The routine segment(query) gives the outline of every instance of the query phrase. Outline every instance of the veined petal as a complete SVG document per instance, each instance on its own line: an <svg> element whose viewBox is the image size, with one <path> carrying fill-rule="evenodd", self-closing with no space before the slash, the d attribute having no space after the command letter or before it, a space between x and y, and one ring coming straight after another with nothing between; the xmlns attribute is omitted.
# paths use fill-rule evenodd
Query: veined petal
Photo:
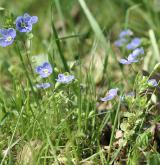
<svg viewBox="0 0 160 165"><path fill-rule="evenodd" d="M0 46L5 47L7 46L7 42L6 44L5 39L1 38L0 39Z"/></svg>
<svg viewBox="0 0 160 165"><path fill-rule="evenodd" d="M16 36L16 32L15 29L11 28L9 28L8 31L8 35L9 35L13 38L17 37Z"/></svg>
<svg viewBox="0 0 160 165"><path fill-rule="evenodd" d="M0 34L3 34L1 35L6 36L8 33L8 29L0 29Z"/></svg>

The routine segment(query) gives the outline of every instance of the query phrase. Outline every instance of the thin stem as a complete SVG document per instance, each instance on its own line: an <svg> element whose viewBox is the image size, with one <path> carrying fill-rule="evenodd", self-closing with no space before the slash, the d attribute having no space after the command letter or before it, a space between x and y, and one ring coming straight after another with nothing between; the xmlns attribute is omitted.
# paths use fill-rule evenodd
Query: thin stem
<svg viewBox="0 0 160 165"><path fill-rule="evenodd" d="M35 102L36 100L37 105L41 111L41 107L38 98L37 100L37 96L34 90L32 82L29 75L26 67L22 56L21 52L17 43L16 41L16 46L18 53L20 59L23 67L26 75L29 82L29 84L31 88L31 90L35 97Z"/></svg>
<svg viewBox="0 0 160 165"><path fill-rule="evenodd" d="M23 46L26 52L26 56L28 61L28 63L30 67L30 69L32 73L33 76L34 74L33 69L31 63L28 52L27 48L24 42L23 45Z"/></svg>
<svg viewBox="0 0 160 165"><path fill-rule="evenodd" d="M120 108L121 100L119 100L118 106L115 117L114 121L114 125L112 131L110 142L109 146L109 150L107 158L107 165L109 165L110 156L111 152L112 145L114 137L114 135L116 127L118 116ZM121 96L122 96L122 95L121 94Z"/></svg>

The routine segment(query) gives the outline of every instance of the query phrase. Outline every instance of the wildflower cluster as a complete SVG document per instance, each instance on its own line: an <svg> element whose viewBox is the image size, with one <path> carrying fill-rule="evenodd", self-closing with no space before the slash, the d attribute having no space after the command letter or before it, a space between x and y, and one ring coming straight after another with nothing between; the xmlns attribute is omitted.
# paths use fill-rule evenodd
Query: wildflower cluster
<svg viewBox="0 0 160 165"><path fill-rule="evenodd" d="M33 24L37 23L38 19L38 17L36 16L31 16L27 13L26 12L23 16L19 16L17 17L15 22L16 28L14 29L15 28L4 29L0 29L0 36L1 34L0 41L0 46L5 47L11 45L14 41L16 37L16 30L17 30L21 33L28 33L32 31L32 28ZM44 62L43 64L37 67L36 66L35 72L39 74L40 78L45 79L43 78L47 78L52 74L53 70L51 64L47 62ZM59 74L57 79L55 80L59 83L62 83L67 84L74 80L75 77L73 75L69 75ZM38 84L35 86L38 88L48 89L51 85L51 83L47 82L44 83Z"/></svg>
<svg viewBox="0 0 160 165"><path fill-rule="evenodd" d="M126 45L126 44L128 41L128 36L132 36L133 34L133 32L129 29L122 31L119 35L119 39L114 42L114 43L117 47L121 47L125 45Z"/></svg>
<svg viewBox="0 0 160 165"><path fill-rule="evenodd" d="M142 47L140 47L141 43L141 39L137 37L131 38L133 36L133 32L129 29L122 31L119 35L119 39L115 41L116 42L114 44L118 47L125 47L127 50L132 51L127 58L128 59L123 59L123 58L118 61L122 64L130 65L129 64L135 63L139 61L138 58L139 56L144 54L144 51Z"/></svg>
<svg viewBox="0 0 160 165"><path fill-rule="evenodd" d="M43 64L37 67L36 67L35 71L39 74L40 78L46 78L50 76L52 74L53 70L51 64L47 62L44 62ZM74 81L74 77L73 75L69 75L59 74L57 79L55 80L59 83L62 83L67 84L71 82L73 79ZM50 83L46 82L48 83L37 84L36 86L37 88L41 88L45 89L50 87L51 85L51 83Z"/></svg>
<svg viewBox="0 0 160 165"><path fill-rule="evenodd" d="M144 51L143 47L139 47L141 44L141 39L136 37L132 39L129 38L133 36L133 32L129 29L122 31L119 35L119 39L114 42L115 45L119 47L125 46L126 48L127 49L132 51L126 59L123 58L118 61L122 64L130 65L128 64L130 64L138 62L138 61L144 59L142 58L137 58L141 55L144 55ZM110 89L108 92L107 96L104 96L106 97L99 99L104 102L114 99L117 95L118 91L118 88L114 88L116 89ZM148 87L157 87L158 85L156 79L150 79L147 81ZM134 92L130 92L130 94L126 94L126 96L132 95L136 95L135 94ZM124 96L122 96L121 98L123 101L124 97Z"/></svg>
<svg viewBox="0 0 160 165"><path fill-rule="evenodd" d="M143 126L143 122L147 114L150 110L151 104L151 97L147 95L149 90L151 91L151 95L156 93L156 90L159 89L159 84L158 79L156 79L152 76L145 77L141 75L137 74L135 79L135 83L133 89L129 92L125 93L121 92L121 96L118 97L120 89L116 86L111 89L109 89L107 95L101 98L100 97L100 101L105 102L111 101L117 98L119 99L119 105L117 109L116 114L110 115L109 117L115 116L114 120L114 125L113 129L111 128L112 133L110 143L110 152L113 151L113 147L114 143L112 143L113 137L113 133L115 132L116 124L117 123L117 128L121 131L123 136L122 140L126 140L125 146L126 142L134 142L137 133ZM86 143L92 141L91 136L94 138L96 137L92 135L92 130L96 128L99 135L99 129L98 125L95 121L95 103L95 94L93 97L94 105L92 99L92 90L86 88L86 93L87 97L78 93L82 92L83 86L78 85L78 92L75 87L74 93L69 89L66 93L61 90L58 92L54 90L54 94L48 100L48 91L47 94L43 96L41 104L43 109L47 109L46 112L42 110L42 114L47 115L53 118L52 114L56 115L56 124L62 124L65 122L66 126L64 129L69 125L71 128L74 123L69 123L76 120L78 121L78 129L81 131L75 136L81 139L84 137L84 139L88 138ZM39 76L33 90L36 89L43 89L45 90L52 87L51 77L55 83L55 89L57 89L56 87L63 86L65 83L68 88L68 84L74 81L75 76L68 73L62 73L58 71L58 74L53 72L57 70L53 66L51 62L43 59L43 61L39 62L34 69L35 73ZM119 60L120 64L128 65L139 62L143 59L143 55L145 54L144 50L142 46L142 42L140 38L134 36L133 32L129 28L120 33L118 39L113 43L119 48L123 47L125 51L123 52L127 52L127 57ZM15 28L0 29L0 46L5 47L11 45L15 40L17 32L23 33L31 33L33 26L38 20L38 16L31 16L26 13L22 16L19 16L15 21ZM66 110L64 116L68 118L62 120L63 116L58 117L60 109L64 109L64 106ZM49 121L45 115L45 126L48 124L48 128L53 124L52 120ZM85 129L90 133L86 133L82 128L82 133L81 130L83 124L80 120L84 121L84 116L86 120L85 125ZM67 113L72 107L75 111L68 115ZM91 125L92 129L88 130L90 123L95 123L95 126ZM124 109L120 115L118 113L122 106ZM36 107L32 103L31 106L33 109L38 107L38 102ZM57 112L50 112L49 108L50 110L57 109ZM27 99L27 105L29 105L31 99ZM81 111L86 108L87 106L87 113ZM94 115L94 122L90 122L92 117ZM96 142L91 146L96 146L97 140L96 138ZM103 127L104 122L100 121L102 123L100 127ZM86 107L82 105L85 102ZM83 148L89 148L87 143L87 146ZM32 80L30 84L32 88ZM36 94L34 90L32 94ZM80 144L84 143L82 140ZM29 80L30 76L27 75ZM77 104L78 101L81 104ZM49 125L47 122L50 121ZM28 72L26 70L26 75ZM76 99L79 97L81 99ZM56 125L56 130L58 130ZM107 155L112 155L111 153ZM114 158L116 156L113 154ZM50 129L53 131L53 128ZM58 84L62 84L61 86ZM90 109L92 109L90 113ZM108 115L107 118L108 121Z"/></svg>
<svg viewBox="0 0 160 165"><path fill-rule="evenodd" d="M24 16L21 16L17 17L16 22L16 29L14 28L2 29L0 29L0 36L1 34L0 41L0 45L1 47L5 47L10 45L14 42L16 35L16 31L17 30L22 33L27 33L32 31L32 25L36 23L37 23L38 19L38 17L36 16L30 16L29 14L25 13Z"/></svg>

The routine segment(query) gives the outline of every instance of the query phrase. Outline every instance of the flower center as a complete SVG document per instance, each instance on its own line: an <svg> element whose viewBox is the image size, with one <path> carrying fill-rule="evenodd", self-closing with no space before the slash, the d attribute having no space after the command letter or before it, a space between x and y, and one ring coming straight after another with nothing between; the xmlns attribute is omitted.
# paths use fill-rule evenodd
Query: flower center
<svg viewBox="0 0 160 165"><path fill-rule="evenodd" d="M21 28L22 26L23 28L27 26L26 25L23 21L21 24Z"/></svg>
<svg viewBox="0 0 160 165"><path fill-rule="evenodd" d="M9 36L6 38L6 42L7 40L8 42L12 40L12 38L13 37Z"/></svg>
<svg viewBox="0 0 160 165"><path fill-rule="evenodd" d="M47 74L49 73L48 69L43 69L43 71L46 75Z"/></svg>

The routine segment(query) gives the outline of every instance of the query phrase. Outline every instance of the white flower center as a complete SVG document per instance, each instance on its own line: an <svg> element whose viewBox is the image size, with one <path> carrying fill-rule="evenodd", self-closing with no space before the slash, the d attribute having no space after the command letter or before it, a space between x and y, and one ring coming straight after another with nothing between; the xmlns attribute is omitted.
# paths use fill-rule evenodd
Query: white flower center
<svg viewBox="0 0 160 165"><path fill-rule="evenodd" d="M9 36L6 38L6 42L7 40L8 42L12 40L12 38L13 37Z"/></svg>
<svg viewBox="0 0 160 165"><path fill-rule="evenodd" d="M43 69L43 71L46 75L47 74L49 73L48 69Z"/></svg>

